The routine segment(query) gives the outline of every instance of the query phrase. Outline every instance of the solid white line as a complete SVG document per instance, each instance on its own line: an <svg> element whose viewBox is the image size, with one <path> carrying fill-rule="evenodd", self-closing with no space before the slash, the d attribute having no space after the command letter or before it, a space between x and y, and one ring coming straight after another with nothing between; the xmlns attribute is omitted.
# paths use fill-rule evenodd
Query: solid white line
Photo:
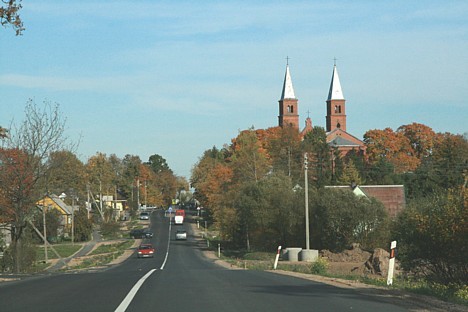
<svg viewBox="0 0 468 312"><path fill-rule="evenodd" d="M116 312L124 312L127 308L140 288L144 282L156 269L152 269L137 282L133 287L119 306L115 311Z"/></svg>
<svg viewBox="0 0 468 312"><path fill-rule="evenodd" d="M169 231L168 240L167 249L166 253L165 258L161 267L160 270L163 270L167 260L168 259L169 251L171 236L171 225L172 227L171 216L169 219Z"/></svg>

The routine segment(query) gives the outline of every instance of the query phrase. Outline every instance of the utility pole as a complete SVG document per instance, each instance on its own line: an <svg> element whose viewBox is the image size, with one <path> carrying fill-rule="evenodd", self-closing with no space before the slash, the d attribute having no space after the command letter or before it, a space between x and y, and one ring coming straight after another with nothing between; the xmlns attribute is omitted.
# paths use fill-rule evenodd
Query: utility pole
<svg viewBox="0 0 468 312"><path fill-rule="evenodd" d="M139 187L140 185L139 178L137 178L137 209L140 209L140 196Z"/></svg>
<svg viewBox="0 0 468 312"><path fill-rule="evenodd" d="M46 224L46 216L45 212L46 208L44 204L44 198L43 200L42 212L43 214L43 223L44 241L44 245L45 259L45 263L49 262L48 261L48 257L47 242Z"/></svg>
<svg viewBox="0 0 468 312"><path fill-rule="evenodd" d="M75 196L72 192L71 196L72 194L72 205L71 209L72 214L71 221L71 233L72 245L74 245L74 200Z"/></svg>
<svg viewBox="0 0 468 312"><path fill-rule="evenodd" d="M308 156L306 152L304 155L304 160L305 180L305 212L306 232L306 249L308 250L310 249L310 245L309 224L309 217L308 196Z"/></svg>

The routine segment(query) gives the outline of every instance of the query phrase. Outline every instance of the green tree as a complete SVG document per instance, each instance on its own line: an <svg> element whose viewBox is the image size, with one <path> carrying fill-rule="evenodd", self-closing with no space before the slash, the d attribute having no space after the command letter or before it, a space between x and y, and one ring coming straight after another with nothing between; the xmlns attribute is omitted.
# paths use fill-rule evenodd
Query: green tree
<svg viewBox="0 0 468 312"><path fill-rule="evenodd" d="M74 237L76 241L89 241L92 237L93 228L92 219L88 218L88 213L86 209L82 208L80 208L74 215Z"/></svg>
<svg viewBox="0 0 468 312"><path fill-rule="evenodd" d="M437 195L412 201L399 217L393 235L398 242L399 258L404 269L417 273L422 274L435 281L443 283L448 283L452 282L464 284L468 283L468 265L466 261L468 254L468 211L466 207L466 190L460 191L450 191L445 196Z"/></svg>
<svg viewBox="0 0 468 312"><path fill-rule="evenodd" d="M320 249L329 249L333 251L341 251L347 248L353 243L359 243L366 248L375 248L379 238L385 237L387 217L385 210L382 204L374 199L361 196L356 196L352 191L329 188L320 191L319 196L313 200L313 207L312 228L314 232L313 237L317 240L313 243Z"/></svg>
<svg viewBox="0 0 468 312"><path fill-rule="evenodd" d="M306 134L302 143L304 152L307 152L309 164L309 177L312 183L317 187L331 184L332 174L332 159L333 151L326 141L326 133L323 127L315 126L312 130Z"/></svg>
<svg viewBox="0 0 468 312"><path fill-rule="evenodd" d="M157 174L163 171L167 171L170 170L170 169L165 159L161 156L157 154L155 154L150 156L148 162L144 163L147 165L151 168L153 172Z"/></svg>
<svg viewBox="0 0 468 312"><path fill-rule="evenodd" d="M55 209L48 209L45 214L46 224L47 240L50 241L58 240L60 224L60 220L61 214ZM43 229L44 224L43 221L43 216L41 211L38 211L38 213L34 223L37 229ZM42 239L34 233L39 243Z"/></svg>
<svg viewBox="0 0 468 312"><path fill-rule="evenodd" d="M358 171L356 168L352 159L350 159L346 164L345 162L344 168L338 180L340 184L349 185L358 185L362 184L362 180Z"/></svg>

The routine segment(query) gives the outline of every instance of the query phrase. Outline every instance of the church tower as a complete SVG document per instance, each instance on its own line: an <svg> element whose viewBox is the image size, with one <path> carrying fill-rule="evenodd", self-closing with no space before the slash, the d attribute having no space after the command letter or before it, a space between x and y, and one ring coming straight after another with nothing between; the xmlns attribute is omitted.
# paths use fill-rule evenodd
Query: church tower
<svg viewBox="0 0 468 312"><path fill-rule="evenodd" d="M279 122L279 126L282 127L289 125L298 129L299 129L298 101L295 96L290 73L289 66L287 63L283 87L281 97L279 101L279 117L278 115Z"/></svg>
<svg viewBox="0 0 468 312"><path fill-rule="evenodd" d="M346 132L346 118L345 101L341 87L337 70L335 62L334 66L328 97L326 102L327 104L326 129L327 132L330 132L338 128Z"/></svg>

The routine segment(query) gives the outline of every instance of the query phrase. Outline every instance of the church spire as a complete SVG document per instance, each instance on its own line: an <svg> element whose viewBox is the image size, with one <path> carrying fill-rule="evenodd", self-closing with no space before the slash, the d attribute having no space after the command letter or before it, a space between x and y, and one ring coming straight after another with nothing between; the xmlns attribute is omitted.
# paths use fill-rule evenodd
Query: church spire
<svg viewBox="0 0 468 312"><path fill-rule="evenodd" d="M327 105L326 127L326 131L330 132L338 128L346 132L346 108L345 101L342 90L336 66L336 58L334 63L333 71L328 97L326 101Z"/></svg>
<svg viewBox="0 0 468 312"><path fill-rule="evenodd" d="M279 114L278 119L280 127L291 126L295 128L299 129L298 101L295 95L292 83L289 67L289 58L288 56L285 76L283 86L281 97L279 101Z"/></svg>
<svg viewBox="0 0 468 312"><path fill-rule="evenodd" d="M328 96L327 100L344 100L344 98L339 78L336 66L336 62L334 65L332 77Z"/></svg>
<svg viewBox="0 0 468 312"><path fill-rule="evenodd" d="M290 73L289 64L287 64L286 69L282 92L280 100L289 99L296 99L293 86L291 77Z"/></svg>

